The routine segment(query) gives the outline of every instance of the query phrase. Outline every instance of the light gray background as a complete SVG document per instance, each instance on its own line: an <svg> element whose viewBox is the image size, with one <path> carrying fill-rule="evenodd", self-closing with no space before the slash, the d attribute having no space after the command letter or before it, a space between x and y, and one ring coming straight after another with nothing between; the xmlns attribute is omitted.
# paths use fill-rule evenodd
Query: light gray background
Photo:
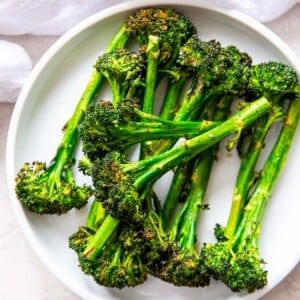
<svg viewBox="0 0 300 300"><path fill-rule="evenodd" d="M5 174L5 146L10 117L13 110L13 104L0 103L0 300L13 299L31 300L62 299L80 299L59 282L38 259L25 238L22 231L17 222L10 202L8 196ZM266 25L286 42L287 42L300 59L300 3L295 7L278 19ZM290 275L267 295L263 297L263 300L286 300L284 299L296 300L300 299L300 265L298 265ZM56 37L37 37L28 35L15 37L8 37L0 35L0 39L4 39L21 44L28 52L34 64L56 39Z"/></svg>

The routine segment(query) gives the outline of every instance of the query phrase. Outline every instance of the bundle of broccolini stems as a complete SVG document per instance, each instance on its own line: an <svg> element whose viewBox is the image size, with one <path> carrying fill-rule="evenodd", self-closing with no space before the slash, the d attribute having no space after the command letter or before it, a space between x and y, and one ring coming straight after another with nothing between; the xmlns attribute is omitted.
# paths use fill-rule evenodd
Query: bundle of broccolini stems
<svg viewBox="0 0 300 300"><path fill-rule="evenodd" d="M135 286L144 282L149 274L178 286L196 287L209 285L211 278L221 281L234 291L252 292L267 285L267 272L264 261L259 252L259 238L264 212L273 189L284 166L297 126L300 110L300 89L297 75L293 69L279 62L266 62L254 65L250 56L233 46L224 47L216 40L204 41L199 38L192 22L185 16L170 8L149 8L136 11L126 19L108 46L106 52L97 59L94 70L73 114L65 126L62 140L52 161L48 164L42 162L24 163L16 177L16 194L25 207L38 214L63 214L74 208L82 208L90 198L91 205L86 221L69 239L69 245L77 254L80 267L84 273L93 277L100 285L119 288ZM227 224L214 227L216 242L197 245L197 227L202 211L207 208L209 201L205 196L211 170L220 147L219 142L230 136L226 145L226 151L238 151L240 163ZM257 171L257 164L268 133L275 123L281 123L281 128L276 141L261 169ZM92 178L92 186L78 186L72 172L78 139L85 155L78 163L80 171ZM171 169L173 174L166 199L159 199L153 186L157 180ZM100 100L99 94L104 83L108 83L112 93L112 101ZM130 161L129 149L138 145L140 150L139 161ZM158 103L157 87L165 82L165 92L162 103ZM127 45L135 41L139 46L137 51L130 51ZM159 113L153 113L158 106Z"/></svg>

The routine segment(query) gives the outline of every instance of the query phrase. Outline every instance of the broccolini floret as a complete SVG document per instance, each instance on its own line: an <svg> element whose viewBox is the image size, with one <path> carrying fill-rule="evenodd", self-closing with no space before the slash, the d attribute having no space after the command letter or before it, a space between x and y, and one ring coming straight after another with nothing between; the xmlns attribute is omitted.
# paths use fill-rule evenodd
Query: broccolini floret
<svg viewBox="0 0 300 300"><path fill-rule="evenodd" d="M161 66L167 64L171 65L176 57L182 44L191 36L196 33L196 29L191 21L187 17L171 8L147 8L145 9L141 9L129 16L125 21L125 30L128 35L135 38L138 42L142 51L146 51L149 43L149 36L157 36L160 40L160 48L159 61Z"/></svg>
<svg viewBox="0 0 300 300"><path fill-rule="evenodd" d="M144 60L140 54L130 51L126 49L118 49L106 53L99 57L95 65L96 70L104 76L110 85L113 97L112 101L115 106L118 105L121 100L127 97L134 97L138 93L138 89L143 85L143 72L145 67Z"/></svg>
<svg viewBox="0 0 300 300"><path fill-rule="evenodd" d="M75 251L78 257L80 267L85 274L92 276L95 281L99 284L108 287L117 288L121 289L125 287L133 287L144 282L147 277L147 267L143 264L141 256L143 252L143 246L136 236L136 232L128 227L123 228L117 223L110 222L117 225L110 227L106 227L107 219L102 225L111 233L108 239L106 238L105 243L101 243L101 247L97 244L97 249L89 247L92 240L101 232L104 239L105 235L100 225L96 232L87 227L80 227L77 232L72 235L69 239L69 247Z"/></svg>
<svg viewBox="0 0 300 300"><path fill-rule="evenodd" d="M79 127L79 131L83 146L83 152L92 160L101 157L110 151L123 151L133 145L146 141L168 138L178 138L182 137L189 138L200 134L218 125L218 122L203 120L195 122L168 121L156 116L144 112L139 109L139 100L135 99L123 99L118 106L114 106L111 102L102 100L96 104L89 107L84 120Z"/></svg>
<svg viewBox="0 0 300 300"><path fill-rule="evenodd" d="M65 162L66 159L62 158L60 154L64 151L61 147L56 156L52 161L48 168L45 163L36 161L30 164L26 163L22 166L17 175L15 180L16 182L15 190L18 198L24 206L33 212L40 214L63 214L73 208L79 209L85 205L92 193L91 188L86 185L78 186L75 182L72 172L72 162Z"/></svg>

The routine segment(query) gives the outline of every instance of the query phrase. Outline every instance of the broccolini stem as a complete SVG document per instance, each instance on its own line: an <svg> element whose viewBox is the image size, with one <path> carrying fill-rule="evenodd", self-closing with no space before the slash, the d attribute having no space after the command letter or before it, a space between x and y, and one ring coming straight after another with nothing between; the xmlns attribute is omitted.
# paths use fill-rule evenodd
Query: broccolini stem
<svg viewBox="0 0 300 300"><path fill-rule="evenodd" d="M247 196L251 185L252 179L254 175L254 169L256 165L259 155L264 144L264 140L268 131L273 123L273 120L267 116L262 117L262 119L267 122L259 122L262 120L258 120L258 123L266 123L264 124L260 124L264 127L256 127L256 132L252 133L256 136L250 141L252 142L254 141L244 157L242 157L241 164L237 178L233 196L232 199L232 203L227 223L225 230L225 234L226 238L231 239L233 236L236 229L241 216L241 213L246 203Z"/></svg>
<svg viewBox="0 0 300 300"><path fill-rule="evenodd" d="M251 124L270 109L270 103L263 97L258 100L249 104L249 105L228 119L218 126L200 135L189 140L184 141L181 145L174 148L163 153L135 163L132 163L124 167L124 172L147 170L141 174L135 182L135 187L143 187L144 185L157 179L163 174L169 170L191 159L201 152L217 143L224 138L231 134L239 132Z"/></svg>
<svg viewBox="0 0 300 300"><path fill-rule="evenodd" d="M157 85L158 63L160 50L159 47L159 38L158 36L150 35L149 37L147 49L146 51L147 55L147 67L146 74L145 87L144 98L142 108L143 111L149 113L153 113L154 99L155 92Z"/></svg>
<svg viewBox="0 0 300 300"><path fill-rule="evenodd" d="M112 39L109 43L106 49L106 52L109 52L116 49L122 49L127 43L130 37L126 31L126 27L125 24L122 24L115 34Z"/></svg>
<svg viewBox="0 0 300 300"><path fill-rule="evenodd" d="M168 86L166 94L164 98L161 110L159 114L159 116L163 119L173 119L178 103L180 97L179 96L183 89L186 79L183 75L181 78L174 82L170 80L171 82Z"/></svg>
<svg viewBox="0 0 300 300"><path fill-rule="evenodd" d="M155 93L157 85L158 75L158 71L159 57L160 51L159 44L160 40L158 36L149 35L147 48L146 52L147 56L147 64L146 73L145 86L144 97L142 107L143 112L153 114ZM148 147L147 142L141 144L140 153L140 159L148 155Z"/></svg>
<svg viewBox="0 0 300 300"><path fill-rule="evenodd" d="M162 210L162 214L165 226L168 226L168 222L170 222L172 214L174 213L175 209L178 199L182 192L184 184L186 183L189 172L186 172L195 164L192 160L191 162L183 167L177 168L175 172ZM217 121L221 120L220 121L225 119L229 112L232 101L232 96L224 96L221 100L215 99L219 101L216 104L214 100L207 103L205 109L202 113L202 116L206 118L206 117L213 118ZM212 155L214 155L214 151L212 151ZM217 112L215 107L218 107Z"/></svg>
<svg viewBox="0 0 300 300"><path fill-rule="evenodd" d="M77 136L78 134L77 129L78 125L81 121L84 115L85 110L94 98L104 81L104 77L95 70L92 74L84 91L71 117L67 123L64 129L64 135L62 141L62 147L68 151L72 151L72 148L77 141Z"/></svg>
<svg viewBox="0 0 300 300"><path fill-rule="evenodd" d="M122 245L120 244L118 244L114 247L116 248L114 252L113 251L113 256L109 266L109 268L114 266L118 266L120 264L120 260L122 253Z"/></svg>
<svg viewBox="0 0 300 300"><path fill-rule="evenodd" d="M188 187L184 211L183 216L181 216L182 223L180 230L181 235L179 241L182 247L190 249L194 249L196 242L196 232L200 211L204 206L204 200L209 179L218 146L216 144L215 146L205 151L197 156L197 160L193 171L190 177L190 181ZM232 96L225 96L216 103L210 103L202 114L214 116L215 120L224 120L228 116L233 98ZM175 205L174 204L173 210L174 212Z"/></svg>
<svg viewBox="0 0 300 300"><path fill-rule="evenodd" d="M168 232L169 238L174 241L177 240L178 235L180 231L180 227L185 211L188 207L188 204L186 200L176 214L174 219L169 221L171 223L170 226L164 231Z"/></svg>
<svg viewBox="0 0 300 300"><path fill-rule="evenodd" d="M205 103L207 98L203 96L202 92L203 88L203 83L201 78L196 78L193 83L190 89L184 96L181 104L177 111L175 112L173 120L176 121L184 121L191 120L191 117L195 115L195 111L198 113ZM164 140L158 143L152 143L153 153L161 153L172 147L177 140Z"/></svg>
<svg viewBox="0 0 300 300"><path fill-rule="evenodd" d="M199 111L200 107L204 107L202 106L206 103L202 103L201 99L205 99L202 94L203 88L203 82L202 78L198 77L194 79L193 86L186 94L183 98L182 102L177 112L175 113L174 120L179 121L181 121L188 120L195 110Z"/></svg>
<svg viewBox="0 0 300 300"><path fill-rule="evenodd" d="M183 224L180 230L181 234L180 243L182 247L190 249L194 249L196 242L196 233L200 210L203 209L204 200L210 174L214 160L214 155L213 150L209 149L209 151L205 151L203 155L199 155L199 160L196 167L192 174L191 179L191 185L186 201L188 207L185 211L183 219Z"/></svg>
<svg viewBox="0 0 300 300"><path fill-rule="evenodd" d="M130 142L135 140L139 142L141 141L168 138L177 138L184 137L188 138L196 136L213 128L214 128L220 124L220 122L216 122L203 120L198 122L185 122L177 123L175 122L167 124L159 123L152 123L146 122L142 123L140 122L136 123L132 122L124 127L121 126L115 130L124 138L130 138Z"/></svg>
<svg viewBox="0 0 300 300"><path fill-rule="evenodd" d="M68 167L65 171L65 177L67 182L70 183L74 183L75 180L74 179L73 173L71 169L69 168Z"/></svg>
<svg viewBox="0 0 300 300"><path fill-rule="evenodd" d="M120 220L117 219L109 215L107 215L104 220L103 222L96 232L90 239L84 251L84 254L87 258L92 259L96 259L102 250L106 243L110 238L116 231L118 226L119 226Z"/></svg>
<svg viewBox="0 0 300 300"><path fill-rule="evenodd" d="M102 206L102 204L98 201L95 199L94 199L88 214L86 221L86 226L96 232L104 220L106 216L106 212Z"/></svg>
<svg viewBox="0 0 300 300"><path fill-rule="evenodd" d="M121 91L121 82L115 78L111 78L107 77L106 80L108 81L111 88L112 96L112 102L114 106L117 106L120 102L124 98L120 91Z"/></svg>
<svg viewBox="0 0 300 300"><path fill-rule="evenodd" d="M260 226L263 215L270 196L273 190L281 172L285 166L288 154L299 122L300 112L300 97L290 104L286 117L276 142L265 163L255 189L246 206L240 222L234 237L234 246L238 245L242 247L243 242L245 243L257 230L258 226Z"/></svg>
<svg viewBox="0 0 300 300"><path fill-rule="evenodd" d="M241 163L238 175L237 176L236 183L232 200L232 203L230 212L225 230L225 235L229 240L233 236L236 229L243 209L246 204L246 201L251 184L252 183L256 165L261 151L264 146L264 142L267 135L270 129L274 122L279 120L282 116L282 111L279 106L277 106L279 98L277 101L272 101L273 107L268 114L257 120L253 127L253 130L251 134L249 147L248 148L241 159Z"/></svg>
<svg viewBox="0 0 300 300"><path fill-rule="evenodd" d="M67 182L71 183L74 182L74 178L71 169L68 168L68 163L71 164L70 160L74 151L76 145L78 134L75 132L73 136L70 140L69 146L62 143L58 148L55 157L51 162L46 174L45 178L48 178L50 187L50 193L52 193L54 189L61 186L62 176L65 176Z"/></svg>
<svg viewBox="0 0 300 300"><path fill-rule="evenodd" d="M157 116L152 114L146 113L137 109L136 108L135 113L142 119L144 118L146 122L146 124L160 123L162 123L157 126L168 125L171 127L177 127L181 126L184 127L190 125L191 127L196 125L197 123L202 122L205 126L204 122L206 118L204 117L199 120L201 121L190 121L189 119L187 120L175 120L162 118L161 116ZM208 123L212 123L212 121L205 121ZM214 124L217 125L217 122ZM154 123L149 123L152 122Z"/></svg>
<svg viewBox="0 0 300 300"><path fill-rule="evenodd" d="M162 209L162 218L164 227L167 228L170 226L171 219L178 201L179 195L180 197L184 186L186 183L189 174L191 169L192 169L194 162L192 159L190 162L186 164L179 168L176 168L169 190Z"/></svg>

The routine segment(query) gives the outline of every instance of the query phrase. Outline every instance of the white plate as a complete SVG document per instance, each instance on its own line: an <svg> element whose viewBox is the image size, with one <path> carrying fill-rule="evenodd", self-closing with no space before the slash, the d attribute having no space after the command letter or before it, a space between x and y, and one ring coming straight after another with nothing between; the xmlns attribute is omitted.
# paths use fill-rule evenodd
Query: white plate
<svg viewBox="0 0 300 300"><path fill-rule="evenodd" d="M101 12L85 20L58 40L37 64L21 94L17 102L9 130L7 149L7 172L10 195L18 219L28 240L40 258L57 277L72 290L84 299L139 299L143 297L150 299L257 299L272 288L289 273L299 260L300 255L300 226L299 222L300 200L299 170L300 162L299 152L300 146L300 139L298 135L287 164L266 211L261 240L261 254L268 263L269 277L269 284L262 290L250 295L235 294L220 283L212 282L211 287L194 289L178 288L155 279L151 278L144 284L135 288L118 290L101 287L94 283L92 279L84 275L77 266L77 259L73 251L68 249L68 238L84 221L87 210L73 211L64 216L38 216L24 210L14 195L14 177L23 162L37 160L50 161L61 138L60 130L72 112L88 78L97 56L103 52L110 38L127 15L141 5L135 1L122 4ZM169 1L152 1L144 0L143 5L169 5L189 16L198 29L200 37L205 40L214 38L221 41L223 45L233 44L252 55L255 63L267 60L277 60L292 65L299 73L300 67L296 57L282 41L258 22L236 11L200 6L198 1L189 0ZM214 169L208 190L208 194L211 210L202 214L200 228L200 242L213 240L212 230L216 222L224 224L229 210L234 179L238 166L238 160L235 155L229 156L224 155ZM160 193L164 192L163 185L159 185Z"/></svg>

